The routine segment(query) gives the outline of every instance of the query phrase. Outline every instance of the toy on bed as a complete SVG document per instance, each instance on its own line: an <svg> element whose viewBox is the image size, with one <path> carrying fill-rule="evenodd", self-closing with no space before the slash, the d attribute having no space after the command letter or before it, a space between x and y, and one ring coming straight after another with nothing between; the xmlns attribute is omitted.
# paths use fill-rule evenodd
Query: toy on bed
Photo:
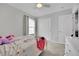
<svg viewBox="0 0 79 59"><path fill-rule="evenodd" d="M6 44L10 43L14 41L14 35L9 35L5 37L0 36L0 45Z"/></svg>

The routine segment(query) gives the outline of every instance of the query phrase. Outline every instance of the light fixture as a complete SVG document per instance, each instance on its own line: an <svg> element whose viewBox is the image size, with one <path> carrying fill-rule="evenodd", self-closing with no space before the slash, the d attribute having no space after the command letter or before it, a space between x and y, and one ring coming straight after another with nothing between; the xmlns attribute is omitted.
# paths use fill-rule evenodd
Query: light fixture
<svg viewBox="0 0 79 59"><path fill-rule="evenodd" d="M38 8L42 8L43 6L43 4L41 3L37 3L36 6Z"/></svg>

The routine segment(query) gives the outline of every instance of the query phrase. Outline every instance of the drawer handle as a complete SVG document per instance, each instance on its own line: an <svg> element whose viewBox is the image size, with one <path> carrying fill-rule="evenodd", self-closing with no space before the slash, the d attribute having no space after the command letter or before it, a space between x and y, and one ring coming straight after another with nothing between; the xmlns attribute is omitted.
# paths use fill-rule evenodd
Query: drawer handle
<svg viewBox="0 0 79 59"><path fill-rule="evenodd" d="M67 54L68 54L68 52L64 53Z"/></svg>
<svg viewBox="0 0 79 59"><path fill-rule="evenodd" d="M71 52L71 50L68 51Z"/></svg>

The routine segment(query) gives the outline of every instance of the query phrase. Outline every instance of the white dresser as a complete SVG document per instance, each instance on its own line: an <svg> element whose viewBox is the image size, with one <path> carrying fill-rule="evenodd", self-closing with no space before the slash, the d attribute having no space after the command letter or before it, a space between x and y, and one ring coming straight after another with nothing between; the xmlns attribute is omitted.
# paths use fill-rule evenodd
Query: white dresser
<svg viewBox="0 0 79 59"><path fill-rule="evenodd" d="M65 44L65 56L79 56L79 38L68 37L67 39L66 37Z"/></svg>

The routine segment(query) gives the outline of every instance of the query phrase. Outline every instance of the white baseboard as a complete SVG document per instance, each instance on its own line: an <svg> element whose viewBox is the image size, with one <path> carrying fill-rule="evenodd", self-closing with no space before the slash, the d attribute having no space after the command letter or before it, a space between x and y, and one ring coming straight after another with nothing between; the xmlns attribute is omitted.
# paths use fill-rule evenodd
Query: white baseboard
<svg viewBox="0 0 79 59"><path fill-rule="evenodd" d="M53 43L64 44L66 43L57 42L52 40L51 40L47 40Z"/></svg>

